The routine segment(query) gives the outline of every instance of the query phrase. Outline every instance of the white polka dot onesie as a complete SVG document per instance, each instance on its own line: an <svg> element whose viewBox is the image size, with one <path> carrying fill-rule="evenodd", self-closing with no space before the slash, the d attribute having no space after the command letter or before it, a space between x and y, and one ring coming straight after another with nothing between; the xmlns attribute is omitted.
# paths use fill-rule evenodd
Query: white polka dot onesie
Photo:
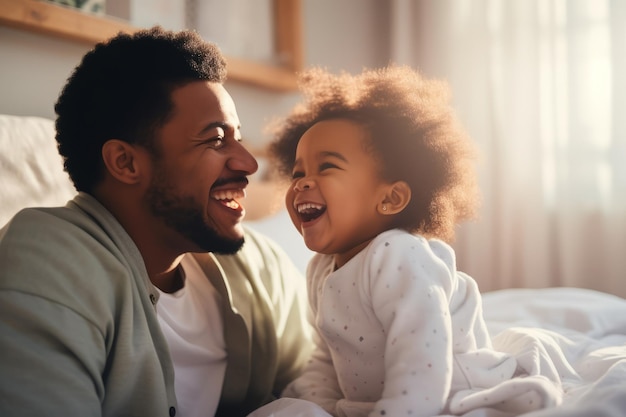
<svg viewBox="0 0 626 417"><path fill-rule="evenodd" d="M516 359L493 350L482 314L481 297L474 279L456 269L454 253L451 247L439 240L430 240L398 230L390 230L378 236L362 251L336 271L332 256L316 254L310 263L307 272L311 319L315 329L316 349L303 375L288 386L282 396L307 399L319 404L333 416L431 416L463 410L463 401L451 412L450 407L452 395L463 390L480 390L493 387L512 377L516 370Z"/></svg>

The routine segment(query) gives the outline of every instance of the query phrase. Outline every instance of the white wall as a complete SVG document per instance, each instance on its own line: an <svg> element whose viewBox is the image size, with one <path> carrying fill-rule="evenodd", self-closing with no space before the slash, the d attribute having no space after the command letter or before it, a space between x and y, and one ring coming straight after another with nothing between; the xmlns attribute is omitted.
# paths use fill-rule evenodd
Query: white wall
<svg viewBox="0 0 626 417"><path fill-rule="evenodd" d="M305 62L308 66L319 65L327 68L332 71L345 70L352 73L359 72L365 67L377 67L386 64L389 41L388 18L390 2L377 0L302 0L303 10L303 29L305 41Z"/></svg>
<svg viewBox="0 0 626 417"><path fill-rule="evenodd" d="M54 114L53 105L65 81L84 53L90 49L88 45L62 40L58 38L45 36L26 31L0 26L0 113L18 115L30 115L53 118Z"/></svg>

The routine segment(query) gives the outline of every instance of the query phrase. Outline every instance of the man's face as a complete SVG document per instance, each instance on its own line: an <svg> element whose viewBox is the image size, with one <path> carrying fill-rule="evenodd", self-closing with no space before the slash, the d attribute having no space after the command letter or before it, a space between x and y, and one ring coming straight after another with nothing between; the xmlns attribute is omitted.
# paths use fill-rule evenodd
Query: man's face
<svg viewBox="0 0 626 417"><path fill-rule="evenodd" d="M241 224L245 211L239 200L245 196L244 190L248 181L246 177L254 173L258 166L256 160L241 144L240 124L233 100L220 83L196 81L175 90L172 94L174 113L161 131L159 155L154 157L152 168L152 180L145 196L146 203L152 214L163 221L173 242L181 242L187 246L186 251L207 251L221 253L235 253L243 243L243 230Z"/></svg>

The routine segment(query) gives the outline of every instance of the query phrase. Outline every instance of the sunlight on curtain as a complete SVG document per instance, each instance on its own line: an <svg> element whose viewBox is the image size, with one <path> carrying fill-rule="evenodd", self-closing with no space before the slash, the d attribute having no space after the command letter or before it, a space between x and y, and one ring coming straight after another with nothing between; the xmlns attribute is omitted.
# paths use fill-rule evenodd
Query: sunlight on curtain
<svg viewBox="0 0 626 417"><path fill-rule="evenodd" d="M626 296L626 98L626 2L596 0L392 0L392 28L391 62L415 66L429 76L448 79L460 119L478 145L482 155L479 170L484 203L479 222L461 226L456 244L459 267L475 277L484 291L506 287L574 286L592 288Z"/></svg>

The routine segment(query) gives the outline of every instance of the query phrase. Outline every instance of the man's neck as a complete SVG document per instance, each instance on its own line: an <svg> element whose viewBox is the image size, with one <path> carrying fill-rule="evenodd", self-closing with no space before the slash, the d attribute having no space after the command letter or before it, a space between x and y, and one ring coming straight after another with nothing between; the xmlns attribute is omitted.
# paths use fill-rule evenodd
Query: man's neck
<svg viewBox="0 0 626 417"><path fill-rule="evenodd" d="M184 287L184 275L182 269L182 267L179 262L178 265L171 270L156 274L150 275L150 279L153 284L162 291L166 293L173 293L179 290Z"/></svg>

